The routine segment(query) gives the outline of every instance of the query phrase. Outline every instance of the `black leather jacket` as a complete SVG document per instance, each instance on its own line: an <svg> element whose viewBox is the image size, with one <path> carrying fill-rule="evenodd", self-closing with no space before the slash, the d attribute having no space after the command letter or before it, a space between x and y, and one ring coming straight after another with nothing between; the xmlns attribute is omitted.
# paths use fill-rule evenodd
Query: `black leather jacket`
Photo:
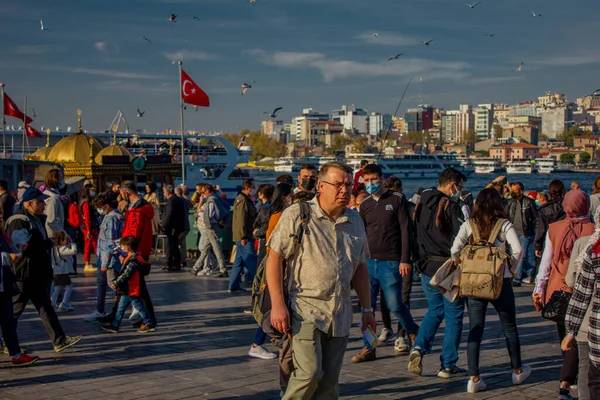
<svg viewBox="0 0 600 400"><path fill-rule="evenodd" d="M549 224L564 219L566 215L565 214L560 200L556 201L553 200L541 207L538 212L538 217L536 221L535 238L535 250L543 251L545 239Z"/></svg>
<svg viewBox="0 0 600 400"><path fill-rule="evenodd" d="M505 210L511 222L514 223L515 219L515 214L517 206L517 201L522 201L521 207L522 215L523 227L524 235L533 237L535 234L536 224L538 213L536 206L533 200L526 196L524 196L519 200L512 198L508 200Z"/></svg>

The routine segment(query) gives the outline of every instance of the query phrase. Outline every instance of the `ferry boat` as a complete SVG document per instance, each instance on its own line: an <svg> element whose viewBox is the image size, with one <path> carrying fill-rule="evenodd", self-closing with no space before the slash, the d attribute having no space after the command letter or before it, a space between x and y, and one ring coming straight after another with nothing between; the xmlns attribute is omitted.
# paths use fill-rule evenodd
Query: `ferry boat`
<svg viewBox="0 0 600 400"><path fill-rule="evenodd" d="M474 169L476 174L491 174L498 173L503 171L500 161L496 159L487 158L485 159L477 159L473 160Z"/></svg>
<svg viewBox="0 0 600 400"><path fill-rule="evenodd" d="M299 173L300 169L303 164L313 164L318 170L323 165L329 162L337 161L338 158L331 156L308 156L306 157L281 157L274 161L274 171L280 174L287 174L296 175Z"/></svg>
<svg viewBox="0 0 600 400"><path fill-rule="evenodd" d="M349 154L346 158L346 163L356 171L359 169L361 160L366 160L370 162L377 162L382 168L384 177L395 176L402 179L436 179L447 167L452 167L466 174L469 174L456 158L455 154L411 154L396 156L383 156L380 158L375 154Z"/></svg>
<svg viewBox="0 0 600 400"><path fill-rule="evenodd" d="M528 160L510 160L506 165L506 170L508 174L531 174L533 171L533 167L532 163Z"/></svg>
<svg viewBox="0 0 600 400"><path fill-rule="evenodd" d="M540 174L548 174L553 173L556 167L556 163L555 159L551 158L539 158L535 160L536 162L536 169L539 175Z"/></svg>

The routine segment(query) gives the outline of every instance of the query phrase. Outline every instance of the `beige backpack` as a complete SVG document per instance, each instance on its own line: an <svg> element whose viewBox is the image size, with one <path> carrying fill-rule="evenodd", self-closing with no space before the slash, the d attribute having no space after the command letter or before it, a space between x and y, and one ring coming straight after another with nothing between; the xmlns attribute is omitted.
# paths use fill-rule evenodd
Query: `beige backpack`
<svg viewBox="0 0 600 400"><path fill-rule="evenodd" d="M469 222L472 232L469 242L463 249L460 254L460 271L461 269L459 292L461 297L472 297L487 300L496 300L500 295L502 288L504 276L504 267L508 256L504 249L495 246L494 243L504 224L507 219L498 219L493 227L487 240L482 240L479 230L474 221L470 219Z"/></svg>

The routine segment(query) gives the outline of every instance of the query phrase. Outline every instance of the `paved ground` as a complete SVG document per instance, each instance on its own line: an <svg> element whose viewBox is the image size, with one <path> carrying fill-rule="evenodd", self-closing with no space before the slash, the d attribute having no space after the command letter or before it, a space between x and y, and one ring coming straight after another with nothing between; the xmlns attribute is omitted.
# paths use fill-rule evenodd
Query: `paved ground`
<svg viewBox="0 0 600 400"><path fill-rule="evenodd" d="M95 324L84 322L81 318L93 310L95 281L93 277L76 278L75 312L59 316L68 334L85 336L80 345L72 352L61 354L53 353L45 332L32 307L22 316L19 327L22 344L43 358L36 367L17 369L9 368L7 358L0 360L0 399L62 399L120 399L279 399L276 362L251 359L246 355L255 330L251 317L242 311L250 302L247 295L228 296L225 280L216 278L196 278L187 273L168 274L154 271L150 276L149 285L157 310L160 325L155 333L139 334L125 323L119 335L101 333ZM526 384L516 387L510 386L510 367L504 341L495 312L491 308L482 349L481 371L489 386L489 391L476 395L466 395L466 379L461 377L447 382L437 378L439 341L432 355L426 357L424 375L420 378L409 375L406 370L407 356L395 356L391 346L378 349L378 361L357 365L350 364L350 357L361 345L359 330L355 324L341 375L341 393L343 399L459 399L555 399L556 380L560 365L559 348L553 326L534 314L529 301L529 287L517 290L519 325L524 361L534 367L533 375ZM420 319L424 312L425 303L420 289L416 285L413 297L416 318ZM466 352L463 344L459 366L466 367ZM467 326L465 317L465 340Z"/></svg>

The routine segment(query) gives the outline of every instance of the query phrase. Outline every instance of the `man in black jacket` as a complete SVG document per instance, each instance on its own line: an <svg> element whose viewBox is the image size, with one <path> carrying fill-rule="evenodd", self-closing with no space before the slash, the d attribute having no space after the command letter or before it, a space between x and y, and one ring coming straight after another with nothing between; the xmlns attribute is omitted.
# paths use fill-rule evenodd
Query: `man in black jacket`
<svg viewBox="0 0 600 400"><path fill-rule="evenodd" d="M446 322L442 346L441 367L437 377L448 379L464 371L456 366L458 359L458 350L461 338L464 310L464 302L461 298L452 303L445 298L440 290L429 285L430 280L445 261L451 257L450 248L464 218L460 205L460 196L466 178L462 173L452 168L448 168L440 174L438 187L424 190L415 211L415 222L419 247L421 272L421 284L427 300L428 309L422 321L409 358L408 368L410 372L418 375L422 375L422 359L425 354L430 353L435 335L442 321Z"/></svg>
<svg viewBox="0 0 600 400"><path fill-rule="evenodd" d="M163 194L167 202L161 222L161 227L167 237L167 267L163 269L170 271L177 271L181 269L181 259L180 242L181 236L185 234L186 222L187 216L185 212L185 205L183 199L175 195L173 186L169 184L163 185Z"/></svg>
<svg viewBox="0 0 600 400"><path fill-rule="evenodd" d="M563 182L557 179L550 182L548 189L549 201L538 210L538 217L536 221L535 238L535 253L538 258L541 257L544 246L545 239L549 224L564 219L566 215L561 204L565 193L565 187Z"/></svg>
<svg viewBox="0 0 600 400"><path fill-rule="evenodd" d="M13 250L14 266L17 282L20 292L13 301L15 321L21 316L30 300L34 305L53 344L55 352L61 352L75 345L80 341L81 337L70 337L65 335L51 302L49 290L53 277L50 250L55 244L47 235L45 227L44 202L46 196L37 189L32 187L24 193L22 201L23 213L14 215L6 222L5 233Z"/></svg>
<svg viewBox="0 0 600 400"><path fill-rule="evenodd" d="M246 269L246 281L251 283L254 278L257 266L257 257L253 245L253 234L252 229L257 213L256 209L251 199L255 186L253 180L245 180L239 193L234 202L233 209L232 238L236 246L236 256L230 272L228 290L231 292L241 290L240 281L242 270Z"/></svg>
<svg viewBox="0 0 600 400"><path fill-rule="evenodd" d="M509 199L505 207L505 211L516 230L521 244L523 256L516 269L513 281L513 286L520 286L522 281L527 284L531 284L535 277L536 271L536 266L534 250L534 242L535 232L538 215L537 209L534 201L530 198L524 195L524 187L522 183L518 182L512 182L510 186L511 199Z"/></svg>
<svg viewBox="0 0 600 400"><path fill-rule="evenodd" d="M364 167L362 177L366 190L370 195L360 205L359 212L363 220L367 235L370 255L368 266L372 307L376 302L381 288L387 306L407 332L410 340L414 340L418 328L402 299L402 286L403 278L410 279L412 267L410 263L411 251L409 235L409 216L407 210L406 201L401 193L384 188L381 166L374 164L369 164ZM351 360L355 362L375 360L375 348L365 347ZM408 353L410 346L400 334L395 342L395 350L399 353Z"/></svg>

